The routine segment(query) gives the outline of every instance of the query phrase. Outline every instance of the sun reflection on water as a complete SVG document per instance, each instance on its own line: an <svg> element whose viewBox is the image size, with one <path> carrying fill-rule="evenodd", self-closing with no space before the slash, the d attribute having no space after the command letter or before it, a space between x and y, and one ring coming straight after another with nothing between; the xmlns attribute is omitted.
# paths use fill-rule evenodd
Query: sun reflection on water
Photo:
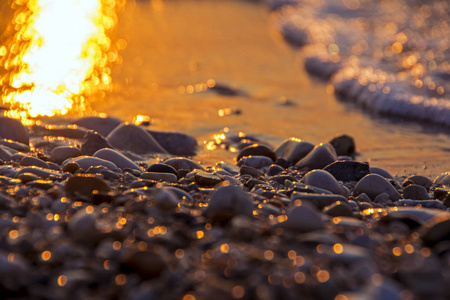
<svg viewBox="0 0 450 300"><path fill-rule="evenodd" d="M71 110L82 112L88 108L86 97L95 93L108 90L111 85L111 71L108 65L118 60L117 47L113 45L108 35L117 23L117 10L124 5L125 0L14 0L11 6L15 12L11 23L5 34L7 38L6 42L0 49L0 64L6 73L0 82L3 87L1 101L3 106L7 108L5 115L16 118L25 119L30 117L62 115L66 114Z"/></svg>

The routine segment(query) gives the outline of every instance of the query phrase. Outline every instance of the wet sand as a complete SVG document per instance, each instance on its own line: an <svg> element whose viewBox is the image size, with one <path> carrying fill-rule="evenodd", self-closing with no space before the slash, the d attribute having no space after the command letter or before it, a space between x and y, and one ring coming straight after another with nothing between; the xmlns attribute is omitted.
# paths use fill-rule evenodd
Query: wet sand
<svg viewBox="0 0 450 300"><path fill-rule="evenodd" d="M254 135L276 146L285 139L294 136L313 143L326 142L338 135L345 133L354 137L360 156L356 159L370 162L400 176L419 173L433 177L447 170L449 165L448 146L450 139L447 131L429 126L372 116L351 105L337 101L334 96L327 93L325 84L309 77L302 68L302 58L286 45L271 25L269 11L260 4L246 1L184 1L129 2L121 16L116 36L127 40L127 48L122 51L123 63L113 67L114 92L107 94L106 101L95 102L92 108L129 121L137 114L147 114L152 117L154 129L181 131L194 135L201 143L212 139L212 135L227 127L232 131L240 131ZM188 93L180 93L179 88L206 82L208 79L245 92L246 96L233 96L221 95L213 91ZM222 151L210 152L202 149L197 159L211 162L219 159L232 160L233 155ZM218 111L224 108L238 108L242 114L225 117L218 116ZM295 105L289 106L279 105L280 96L288 99Z"/></svg>

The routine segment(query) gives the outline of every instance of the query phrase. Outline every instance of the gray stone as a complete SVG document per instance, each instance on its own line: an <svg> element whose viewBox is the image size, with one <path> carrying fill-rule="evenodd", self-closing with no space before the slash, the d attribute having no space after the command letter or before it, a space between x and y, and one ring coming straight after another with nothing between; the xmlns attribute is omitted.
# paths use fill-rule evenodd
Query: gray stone
<svg viewBox="0 0 450 300"><path fill-rule="evenodd" d="M52 159L56 162L60 164L67 159L80 156L82 155L82 153L80 149L76 147L72 146L59 146L54 148L51 152Z"/></svg>
<svg viewBox="0 0 450 300"><path fill-rule="evenodd" d="M5 146L11 149L22 152L28 152L30 151L30 147L29 146L19 142L15 142L11 140L6 139L2 139L1 141L0 139L0 145Z"/></svg>
<svg viewBox="0 0 450 300"><path fill-rule="evenodd" d="M22 166L34 166L42 168L50 169L49 165L45 162L42 160L38 158L29 156L26 156L21 159L20 164Z"/></svg>
<svg viewBox="0 0 450 300"><path fill-rule="evenodd" d="M308 202L309 203L313 205L317 208L321 210L326 207L334 203L339 201L342 202L346 202L347 200L346 198L340 195L324 194L317 194L303 193L295 192L291 194L291 200L294 204L296 200L300 200L304 203Z"/></svg>
<svg viewBox="0 0 450 300"><path fill-rule="evenodd" d="M446 172L444 173L443 173L436 178L433 183L435 185L450 185L450 172Z"/></svg>
<svg viewBox="0 0 450 300"><path fill-rule="evenodd" d="M336 180L345 182L352 181L358 181L370 173L369 164L364 162L363 163L351 161L337 161L325 167L324 170L328 172L336 178Z"/></svg>
<svg viewBox="0 0 450 300"><path fill-rule="evenodd" d="M289 229L301 232L309 232L317 230L325 229L325 223L322 218L322 215L310 204L306 202L297 202L296 206L289 209L287 213L287 219L285 222L279 223L279 226Z"/></svg>
<svg viewBox="0 0 450 300"><path fill-rule="evenodd" d="M8 139L19 142L28 146L29 142L29 132L22 124L19 120L0 116L0 138Z"/></svg>
<svg viewBox="0 0 450 300"><path fill-rule="evenodd" d="M305 168L312 169L321 169L334 162L337 160L337 156L335 150L330 144L324 143L317 146L303 158L295 164L295 167L299 169Z"/></svg>
<svg viewBox="0 0 450 300"><path fill-rule="evenodd" d="M203 186L208 186L212 187L220 183L224 180L222 176L215 174L208 173L204 171L199 171L197 172L196 172L194 177L197 184Z"/></svg>
<svg viewBox="0 0 450 300"><path fill-rule="evenodd" d="M349 204L347 202L343 202L339 201L334 203L329 206L324 208L324 213L330 216L334 217L338 217L343 216L352 217L353 215L353 211Z"/></svg>
<svg viewBox="0 0 450 300"><path fill-rule="evenodd" d="M314 170L309 172L305 175L301 181L306 184L327 190L333 193L333 194L337 194L342 195L346 197L348 196L347 191L343 189L343 188L331 174L326 171L322 170Z"/></svg>
<svg viewBox="0 0 450 300"><path fill-rule="evenodd" d="M121 150L129 151L138 154L168 153L147 131L140 127L130 124L121 124L112 131L108 135L106 139L114 148Z"/></svg>
<svg viewBox="0 0 450 300"><path fill-rule="evenodd" d="M142 169L132 161L128 158L119 152L112 149L104 148L106 149L101 149L94 153L93 157L95 157L103 159L109 161L113 163L118 167L122 169L130 169L137 170L142 173Z"/></svg>
<svg viewBox="0 0 450 300"><path fill-rule="evenodd" d="M370 167L370 173L373 174L377 174L387 179L393 179L393 176L387 171L381 168L377 167Z"/></svg>
<svg viewBox="0 0 450 300"><path fill-rule="evenodd" d="M433 182L428 178L424 176L418 175L414 175L409 177L408 176L407 180L411 181L416 184L424 187L424 188L428 189L432 186Z"/></svg>
<svg viewBox="0 0 450 300"><path fill-rule="evenodd" d="M355 143L353 138L347 135L343 135L333 138L330 142L330 143L335 149L338 156L350 156L354 154L355 152Z"/></svg>
<svg viewBox="0 0 450 300"><path fill-rule="evenodd" d="M60 173L53 170L43 168L32 166L31 167L27 167L23 168L18 171L16 176L19 176L20 174L27 173L31 173L36 175L44 179L53 178L51 177L56 178L60 176Z"/></svg>
<svg viewBox="0 0 450 300"><path fill-rule="evenodd" d="M81 147L81 151L83 155L87 155L91 156L100 149L109 148L113 149L113 145L112 147L109 142L99 134L92 131L88 131L84 137L84 141Z"/></svg>
<svg viewBox="0 0 450 300"><path fill-rule="evenodd" d="M389 197L392 201L398 201L401 197L397 191L386 179L381 176L377 174L369 174L360 180L355 187L353 194L355 197L363 193L367 194L373 201L378 195L383 193L387 193Z"/></svg>
<svg viewBox="0 0 450 300"><path fill-rule="evenodd" d="M7 147L4 147L0 146L0 160L7 161L11 161L12 159L12 154L6 149L5 148Z"/></svg>
<svg viewBox="0 0 450 300"><path fill-rule="evenodd" d="M73 124L75 124L82 127L93 130L101 135L105 137L114 129L122 123L123 122L118 119L113 117L104 117L91 116L87 117L84 117L74 121Z"/></svg>
<svg viewBox="0 0 450 300"><path fill-rule="evenodd" d="M425 187L416 184L412 184L410 185L409 185L403 189L403 197L404 199L421 200L426 200L430 199L430 198Z"/></svg>
<svg viewBox="0 0 450 300"><path fill-rule="evenodd" d="M233 186L226 186L218 189L212 196L206 213L209 218L220 221L229 219L237 215L245 215L251 217L253 216L253 203L252 199L248 193L237 187Z"/></svg>
<svg viewBox="0 0 450 300"><path fill-rule="evenodd" d="M272 163L276 161L277 158L275 153L265 145L254 144L249 146L248 146L241 150L238 155L236 159L236 161L238 161L242 158L248 156L264 156L270 158L272 161Z"/></svg>
<svg viewBox="0 0 450 300"><path fill-rule="evenodd" d="M201 170L205 170L200 165L192 160L185 158L179 157L175 157L177 158L171 158L167 160L164 161L164 164L171 166L178 171L179 170L185 170L192 171L196 169Z"/></svg>
<svg viewBox="0 0 450 300"><path fill-rule="evenodd" d="M261 169L269 166L273 163L272 159L265 156L247 156L242 158L238 161L237 166L240 167L244 165L252 167L256 169Z"/></svg>
<svg viewBox="0 0 450 300"><path fill-rule="evenodd" d="M278 158L282 158L290 164L294 164L306 156L314 147L314 145L308 142L295 138L291 138L284 141L279 147L274 150L275 153Z"/></svg>
<svg viewBox="0 0 450 300"><path fill-rule="evenodd" d="M175 155L179 155L192 156L196 154L198 146L197 141L194 137L187 134L175 132L166 132L150 130L146 130L168 153Z"/></svg>
<svg viewBox="0 0 450 300"><path fill-rule="evenodd" d="M81 157L71 158L62 163L63 170L66 164L71 163L76 163L82 168L86 171L89 167L98 166L103 166L108 168L113 171L117 169L117 166L113 163L109 161L100 158L89 156L79 156Z"/></svg>

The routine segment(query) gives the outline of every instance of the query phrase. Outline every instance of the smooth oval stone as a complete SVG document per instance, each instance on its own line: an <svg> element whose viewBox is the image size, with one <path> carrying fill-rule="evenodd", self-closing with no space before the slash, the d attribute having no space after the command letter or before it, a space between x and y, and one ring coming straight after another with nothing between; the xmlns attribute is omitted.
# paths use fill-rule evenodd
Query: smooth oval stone
<svg viewBox="0 0 450 300"><path fill-rule="evenodd" d="M37 180L40 178L36 175L31 173L23 173L17 176L19 180L20 178L21 182L25 183Z"/></svg>
<svg viewBox="0 0 450 300"><path fill-rule="evenodd" d="M105 148L105 149L98 150L98 151L94 153L93 157L95 157L103 159L111 162L121 169L130 169L137 170L142 173L142 169L132 161L128 158L119 152L112 149Z"/></svg>
<svg viewBox="0 0 450 300"><path fill-rule="evenodd" d="M171 173L177 176L178 178L178 173L176 169L173 167L167 164L160 163L156 163L149 166L146 170L147 172L166 173Z"/></svg>
<svg viewBox="0 0 450 300"><path fill-rule="evenodd" d="M212 187L220 183L224 180L221 176L203 171L199 171L195 173L194 178L196 183L202 186L208 186Z"/></svg>
<svg viewBox="0 0 450 300"><path fill-rule="evenodd" d="M171 173L151 172L143 172L140 176L141 179L148 179L158 181L170 182L175 183L178 181L177 176Z"/></svg>
<svg viewBox="0 0 450 300"><path fill-rule="evenodd" d="M39 178L47 179L53 177L59 177L60 175L60 173L53 170L43 168L32 166L30 167L26 167L19 170L16 176L18 176L21 174L25 173L29 173L36 174L34 175L41 177Z"/></svg>
<svg viewBox="0 0 450 300"><path fill-rule="evenodd" d="M278 165L274 164L272 164L269 168L267 172L267 175L270 176L274 176L282 173L285 169Z"/></svg>
<svg viewBox="0 0 450 300"><path fill-rule="evenodd" d="M412 184L410 185L409 185L403 189L403 197L404 199L421 200L426 200L430 199L430 198L425 187L416 184Z"/></svg>
<svg viewBox="0 0 450 300"><path fill-rule="evenodd" d="M21 159L20 164L22 166L34 166L42 168L50 169L49 165L47 163L40 159L35 157L26 156Z"/></svg>
<svg viewBox="0 0 450 300"><path fill-rule="evenodd" d="M353 138L347 135L342 135L332 139L329 143L334 147L338 156L350 156L354 154L355 152L355 143Z"/></svg>
<svg viewBox="0 0 450 300"><path fill-rule="evenodd" d="M233 186L226 186L220 188L215 192L211 198L207 211L207 217L214 219L229 219L237 215L245 215L251 217L253 216L253 201L250 195L241 189L237 187Z"/></svg>
<svg viewBox="0 0 450 300"><path fill-rule="evenodd" d="M445 172L440 175L434 180L433 184L438 185L450 185L450 172Z"/></svg>
<svg viewBox="0 0 450 300"><path fill-rule="evenodd" d="M5 139L1 139L0 141L0 145L3 146L5 146L11 149L22 152L28 152L30 151L30 147L29 146L19 142L16 142L12 140Z"/></svg>
<svg viewBox="0 0 450 300"><path fill-rule="evenodd" d="M113 130L123 122L118 119L113 117L107 117L87 116L89 117L84 117L74 121L73 124L75 124L79 126L96 131L96 132L105 137Z"/></svg>
<svg viewBox="0 0 450 300"><path fill-rule="evenodd" d="M112 131L108 135L106 139L114 148L121 150L130 151L139 154L166 153L168 152L144 129L138 126L130 124L121 124Z"/></svg>
<svg viewBox="0 0 450 300"><path fill-rule="evenodd" d="M270 158L272 161L272 163L276 161L276 154L270 149L266 146L264 145L254 144L247 147L246 147L240 151L236 159L238 161L242 158L246 156L264 156Z"/></svg>
<svg viewBox="0 0 450 300"><path fill-rule="evenodd" d="M173 210L177 208L180 202L176 194L172 191L168 189L164 188L158 188L154 190L153 195L154 202L156 207L165 211Z"/></svg>
<svg viewBox="0 0 450 300"><path fill-rule="evenodd" d="M370 167L370 173L373 174L377 174L387 179L393 179L393 176L387 171L381 168L377 167Z"/></svg>
<svg viewBox="0 0 450 300"><path fill-rule="evenodd" d="M238 175L240 170L236 167L237 166L231 165L222 161L216 164L216 169L220 168L228 172L232 175Z"/></svg>
<svg viewBox="0 0 450 300"><path fill-rule="evenodd" d="M8 195L3 195L5 194L0 193L0 209L8 209L15 205L16 203L13 198Z"/></svg>
<svg viewBox="0 0 450 300"><path fill-rule="evenodd" d="M0 138L8 139L19 142L28 146L29 142L29 133L28 131L19 120L0 116Z"/></svg>
<svg viewBox="0 0 450 300"><path fill-rule="evenodd" d="M78 163L74 162L69 162L64 165L62 169L63 172L74 173L79 169L80 169L80 165Z"/></svg>
<svg viewBox="0 0 450 300"><path fill-rule="evenodd" d="M251 167L252 166L243 165L240 169L240 174L243 175L249 175L255 178L259 177L264 175L264 174L255 168Z"/></svg>
<svg viewBox="0 0 450 300"><path fill-rule="evenodd" d="M244 165L252 167L256 169L259 169L270 166L274 162L269 158L265 156L247 156L242 158L238 161L237 166L240 167Z"/></svg>
<svg viewBox="0 0 450 300"><path fill-rule="evenodd" d="M303 158L294 165L298 169L306 168L313 169L321 169L334 162L337 160L337 156L335 150L330 144L324 143L317 146Z"/></svg>
<svg viewBox="0 0 450 300"><path fill-rule="evenodd" d="M383 193L387 193L389 197L392 201L398 201L401 197L395 188L383 177L377 174L369 174L360 180L355 187L353 194L355 197L363 193L368 195L373 201L379 195Z"/></svg>
<svg viewBox="0 0 450 300"><path fill-rule="evenodd" d="M342 216L351 217L353 216L353 211L349 204L346 202L339 202L341 201L333 203L329 206L324 208L324 213L330 216L334 217L338 217Z"/></svg>
<svg viewBox="0 0 450 300"><path fill-rule="evenodd" d="M92 131L88 131L84 137L84 141L82 145L81 146L81 150L82 154L91 156L100 149L109 148L113 149L113 147L104 137L99 134Z"/></svg>
<svg viewBox="0 0 450 300"><path fill-rule="evenodd" d="M166 132L150 130L146 131L169 153L175 155L181 155L192 156L196 154L198 146L197 141L194 137L187 134L176 132Z"/></svg>
<svg viewBox="0 0 450 300"><path fill-rule="evenodd" d="M418 175L414 175L409 177L405 180L409 180L416 184L424 187L424 188L428 189L432 186L433 182L428 178L424 176Z"/></svg>
<svg viewBox="0 0 450 300"><path fill-rule="evenodd" d="M89 176L85 175L86 176L73 176L69 178L65 184L65 189L66 193L71 194L80 194L86 196L91 196L94 191L104 192L106 193L112 190L107 182L99 178L93 176Z"/></svg>
<svg viewBox="0 0 450 300"><path fill-rule="evenodd" d="M340 195L324 194L313 194L307 193L293 192L290 197L292 202L295 203L295 200L300 200L304 203L308 202L309 203L313 205L317 208L321 210L326 207L334 203L339 201L342 202L346 202L347 200L346 198Z"/></svg>
<svg viewBox="0 0 450 300"><path fill-rule="evenodd" d="M342 187L332 175L326 171L322 170L314 170L309 172L305 175L301 181L306 184L327 190L335 194L339 194L344 196L348 196L346 191Z"/></svg>
<svg viewBox="0 0 450 300"><path fill-rule="evenodd" d="M12 159L12 155L8 150L1 146L0 147L0 160L5 161L11 161Z"/></svg>
<svg viewBox="0 0 450 300"><path fill-rule="evenodd" d="M369 164L365 162L361 163L352 161L337 161L325 167L324 170L328 172L336 178L336 180L345 182L352 181L358 181L370 173Z"/></svg>
<svg viewBox="0 0 450 300"><path fill-rule="evenodd" d="M178 171L179 170L187 170L190 172L196 169L201 170L205 170L200 165L192 160L185 158L179 157L175 157L177 158L171 158L164 161L164 164L171 166Z"/></svg>
<svg viewBox="0 0 450 300"><path fill-rule="evenodd" d="M54 161L58 163L62 163L64 161L69 158L81 156L82 154L81 150L79 148L72 146L59 146L55 148L51 151L51 155Z"/></svg>
<svg viewBox="0 0 450 300"><path fill-rule="evenodd" d="M193 200L192 196L185 191L179 188L171 187L166 187L164 188L176 194L178 198L178 199L183 200L193 201Z"/></svg>
<svg viewBox="0 0 450 300"><path fill-rule="evenodd" d="M440 242L444 240L450 240L450 212L444 212L427 221L426 223L420 231L423 241L428 244L434 244Z"/></svg>
<svg viewBox="0 0 450 300"><path fill-rule="evenodd" d="M300 160L306 156L314 147L314 145L310 143L305 141L301 141L300 139L296 138L291 138L286 140L277 148L274 151L277 157L277 158L281 158L285 160L290 164L296 164Z"/></svg>
<svg viewBox="0 0 450 300"><path fill-rule="evenodd" d="M100 158L89 156L79 156L81 157L72 158L65 161L62 165L62 166L64 170L64 166L68 163L76 163L82 168L86 171L89 167L100 166L104 166L113 171L117 169L117 166L113 163L109 161Z"/></svg>
<svg viewBox="0 0 450 300"><path fill-rule="evenodd" d="M322 218L322 215L310 204L302 201L299 205L289 209L287 213L287 220L279 225L279 226L301 232L309 232L325 228L325 223Z"/></svg>
<svg viewBox="0 0 450 300"><path fill-rule="evenodd" d="M446 207L441 201L437 200L414 200L407 199L403 200L400 200L396 202L395 203L396 206L408 206L413 207L418 206L426 208L440 209L442 210L446 209Z"/></svg>

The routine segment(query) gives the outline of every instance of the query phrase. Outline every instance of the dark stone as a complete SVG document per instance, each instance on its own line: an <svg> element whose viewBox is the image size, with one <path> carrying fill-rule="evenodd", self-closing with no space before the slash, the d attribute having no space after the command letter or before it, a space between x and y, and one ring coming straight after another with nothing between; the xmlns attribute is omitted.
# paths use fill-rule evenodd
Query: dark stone
<svg viewBox="0 0 450 300"><path fill-rule="evenodd" d="M245 165L243 165L240 169L240 173L241 175L245 175L246 174L251 176L255 178L260 177L258 176L263 176L264 174L258 170L252 167Z"/></svg>
<svg viewBox="0 0 450 300"><path fill-rule="evenodd" d="M365 162L361 163L352 161L337 161L325 167L324 170L327 171L334 176L336 180L345 182L352 181L358 181L370 173L369 164Z"/></svg>
<svg viewBox="0 0 450 300"><path fill-rule="evenodd" d="M420 185L415 184L411 184L404 188L403 193L403 197L404 199L421 200L429 200L430 198L426 190L426 188Z"/></svg>
<svg viewBox="0 0 450 300"><path fill-rule="evenodd" d="M196 183L201 186L208 186L212 187L218 184L224 180L221 176L205 172L206 171L200 171L196 173L194 178Z"/></svg>
<svg viewBox="0 0 450 300"><path fill-rule="evenodd" d="M165 150L171 154L176 155L192 156L196 154L198 146L197 144L197 140L193 137L187 134L175 132L163 132L159 131L147 130L147 131Z"/></svg>
<svg viewBox="0 0 450 300"><path fill-rule="evenodd" d="M0 117L0 136L1 138L10 139L21 143L27 145L29 144L29 133L28 131L19 120L14 119L5 117Z"/></svg>
<svg viewBox="0 0 450 300"><path fill-rule="evenodd" d="M354 155L355 151L355 143L353 138L347 135L342 135L337 137L336 137L331 140L330 143L335 149L338 156L342 156L340 155L346 156L350 156Z"/></svg>
<svg viewBox="0 0 450 300"><path fill-rule="evenodd" d="M188 172L195 170L193 169L204 170L199 164L189 159L180 157L176 157L178 158L171 158L165 161L164 160L164 164L171 166L179 172L181 171L179 170L188 170ZM179 173L180 177L184 177L185 176L181 176Z"/></svg>
<svg viewBox="0 0 450 300"><path fill-rule="evenodd" d="M269 168L267 174L269 176L273 176L277 175L281 173L285 170L284 168L276 164L272 164Z"/></svg>
<svg viewBox="0 0 450 300"><path fill-rule="evenodd" d="M236 159L238 161L242 158L246 156L264 156L270 158L274 163L276 160L276 154L270 149L266 146L265 145L253 144L241 150Z"/></svg>
<svg viewBox="0 0 450 300"><path fill-rule="evenodd" d="M82 154L86 155L91 156L96 152L101 149L106 148L114 149L107 140L100 135L101 134L96 133L93 131L88 131L84 137L84 141L81 147L81 150Z"/></svg>
<svg viewBox="0 0 450 300"><path fill-rule="evenodd" d="M91 116L87 117L84 117L77 120L72 123L94 131L105 137L114 129L123 122L121 120L112 117L108 117L104 118L95 116Z"/></svg>
<svg viewBox="0 0 450 300"><path fill-rule="evenodd" d="M177 176L178 177L179 175L176 169L170 165L161 163L157 163L149 166L146 170L146 172L168 173L171 173Z"/></svg>

